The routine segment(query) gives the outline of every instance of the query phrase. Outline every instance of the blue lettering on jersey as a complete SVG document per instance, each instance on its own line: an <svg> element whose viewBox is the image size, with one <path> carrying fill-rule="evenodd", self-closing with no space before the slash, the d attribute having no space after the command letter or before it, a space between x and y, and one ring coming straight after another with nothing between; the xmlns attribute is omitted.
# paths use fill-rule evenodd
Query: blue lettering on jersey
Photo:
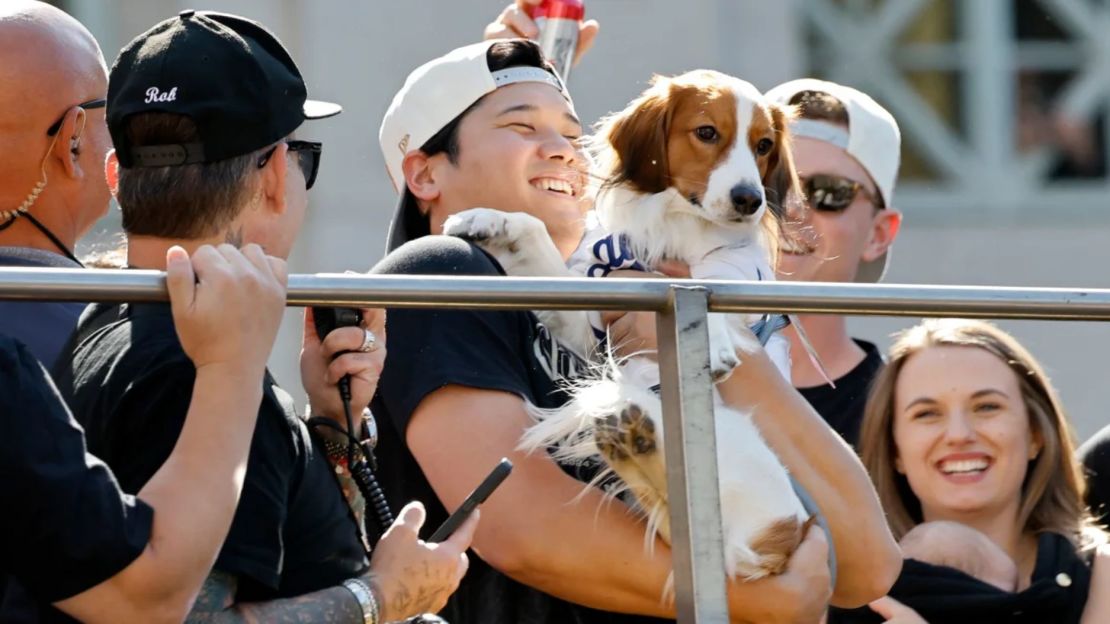
<svg viewBox="0 0 1110 624"><path fill-rule="evenodd" d="M592 250L595 261L587 270L587 277L604 277L615 270L629 269L647 272L649 269L636 259L626 235L617 236L609 234L594 243Z"/></svg>

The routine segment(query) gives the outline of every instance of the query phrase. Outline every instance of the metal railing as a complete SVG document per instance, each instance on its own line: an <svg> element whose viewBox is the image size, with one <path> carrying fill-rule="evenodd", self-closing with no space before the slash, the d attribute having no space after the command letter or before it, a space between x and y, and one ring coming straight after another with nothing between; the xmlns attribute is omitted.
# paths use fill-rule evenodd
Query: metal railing
<svg viewBox="0 0 1110 624"><path fill-rule="evenodd" d="M899 316L950 316L1055 320L1110 320L1110 289L1021 288L708 281L645 279L551 279L488 277L382 276L317 274L290 276L287 303L292 306L316 305L423 308L644 310L657 312L668 478L677 618L680 623L728 621L709 363L706 318L708 312L778 312ZM167 301L163 273L154 271L15 269L0 269L0 299L120 302Z"/></svg>

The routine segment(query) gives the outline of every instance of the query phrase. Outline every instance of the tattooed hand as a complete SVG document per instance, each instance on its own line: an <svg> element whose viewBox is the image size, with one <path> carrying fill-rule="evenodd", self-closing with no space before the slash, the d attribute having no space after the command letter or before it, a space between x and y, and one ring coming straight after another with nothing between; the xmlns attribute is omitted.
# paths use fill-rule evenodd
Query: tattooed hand
<svg viewBox="0 0 1110 624"><path fill-rule="evenodd" d="M439 612L458 586L468 567L467 551L473 538L479 515L477 510L449 539L439 544L427 543L419 539L418 534L425 520L425 509L420 502L412 502L405 507L374 549L367 579L377 591L381 604L381 621L386 622L405 619L428 612Z"/></svg>

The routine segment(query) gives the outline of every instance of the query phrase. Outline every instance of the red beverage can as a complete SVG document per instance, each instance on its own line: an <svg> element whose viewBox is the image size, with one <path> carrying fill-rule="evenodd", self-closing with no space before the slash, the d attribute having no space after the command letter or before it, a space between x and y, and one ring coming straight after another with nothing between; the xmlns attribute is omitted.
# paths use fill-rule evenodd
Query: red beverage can
<svg viewBox="0 0 1110 624"><path fill-rule="evenodd" d="M538 43L546 56L564 81L568 80L578 41L580 25L584 17L584 5L582 0L544 0L538 4L530 6L527 13L536 23L539 29Z"/></svg>

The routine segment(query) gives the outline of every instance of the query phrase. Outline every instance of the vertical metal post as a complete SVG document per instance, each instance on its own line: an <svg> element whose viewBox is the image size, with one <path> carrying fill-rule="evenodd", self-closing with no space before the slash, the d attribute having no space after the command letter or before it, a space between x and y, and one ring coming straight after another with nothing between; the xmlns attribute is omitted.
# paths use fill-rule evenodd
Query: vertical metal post
<svg viewBox="0 0 1110 624"><path fill-rule="evenodd" d="M728 611L719 494L712 387L709 371L709 348L707 327L708 293L707 289L671 286L668 310L657 314L657 326L666 454L677 620L681 624L728 622Z"/></svg>

